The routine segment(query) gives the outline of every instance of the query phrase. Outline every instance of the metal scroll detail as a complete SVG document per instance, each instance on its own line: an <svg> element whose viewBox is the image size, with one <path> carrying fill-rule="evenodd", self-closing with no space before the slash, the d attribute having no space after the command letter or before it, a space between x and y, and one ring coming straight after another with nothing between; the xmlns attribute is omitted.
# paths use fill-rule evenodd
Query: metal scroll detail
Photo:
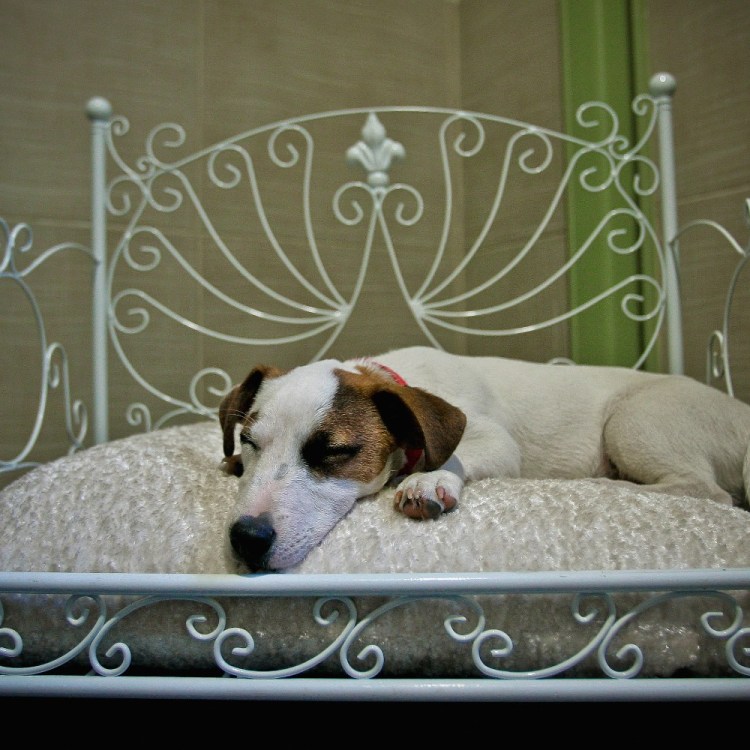
<svg viewBox="0 0 750 750"><path fill-rule="evenodd" d="M110 120L106 146L118 172L108 183L106 206L113 223L124 227L109 259L110 334L115 349L128 373L149 394L170 409L156 420L144 402L130 405L128 419L151 430L183 414L215 416L217 399L231 386L228 372L209 365L198 370L181 396L156 383L128 352L128 341L155 328L155 317L225 345L261 349L305 345L312 361L325 356L346 326L361 297L377 241L383 243L399 292L427 342L441 349L440 333L467 336L513 336L560 324L615 295L626 318L655 321L636 367L643 363L656 342L664 311L664 255L659 239L637 201L655 193L660 180L657 166L642 153L655 127L656 112L653 98L641 95L633 103L633 115L643 121L643 139L631 145L621 134L617 114L605 104L591 103L579 108L579 123L607 133L591 142L514 120L477 113L435 108L382 108L328 112L284 121L246 132L186 156L178 156L186 142L186 130L171 122L155 127L146 139L144 154L128 162L117 148L131 126L122 116ZM489 305L486 292L513 278L561 209L567 189L573 180L592 193L611 191L618 196L618 206L605 214L586 240L549 277L528 287L521 276L514 292ZM501 327L491 321L550 288L598 245L617 255L654 253L657 278L645 273L631 274L577 307L541 320ZM552 175L565 148L572 152L537 226L508 260L488 266L482 255L493 231L509 220L504 214L505 201L517 180ZM487 159L497 173L475 237L454 247L464 211L456 192L463 179L461 166L486 153L498 130L506 145ZM314 176L332 171L319 143L320 128L340 124L345 132L353 118L364 119L360 139L344 151L350 165L365 172L365 180L346 180L321 192ZM434 149L435 182L429 195L439 194L437 209L428 203L418 182L392 181L391 168L425 146ZM428 259L418 278L405 257L409 236L429 211L436 239L421 257ZM165 267L200 305L165 300L144 282ZM411 143L389 137L385 122L403 127L403 116L437 119L434 130L411 127ZM478 262L489 268L476 283L463 283L467 269ZM281 175L293 186L283 200L276 196ZM256 227L252 240L234 236L243 233L248 219ZM231 316L245 316L245 323L224 327ZM202 243L200 252L191 252L190 237ZM277 272L264 275L263 268L271 263ZM346 253L331 247L331 234ZM120 277L145 283L121 283ZM319 206L329 205L324 217Z"/></svg>
<svg viewBox="0 0 750 750"><path fill-rule="evenodd" d="M750 242L743 248L733 235L729 233L725 227L711 220L697 220L686 224L676 235L671 249L676 255L679 240L688 233L700 227L707 228L721 237L729 248L735 251L739 257L731 277L726 294L721 327L714 330L709 336L706 349L706 382L710 384L723 383L729 396L734 396L734 389L731 372L730 345L730 326L735 295L740 278L750 257ZM750 226L750 199L745 200L745 222Z"/></svg>
<svg viewBox="0 0 750 750"><path fill-rule="evenodd" d="M88 424L87 410L82 400L73 398L71 392L67 350L61 342L49 342L47 330L39 301L28 279L34 271L61 254L73 251L92 257L90 249L80 244L71 242L61 243L46 249L32 257L33 235L31 227L24 222L11 227L4 219L0 218L0 230L3 236L3 253L0 259L0 283L12 285L21 292L34 326L38 342L40 383L35 416L25 443L15 455L0 459L0 474L26 469L39 465L32 457L47 415L49 400L54 391L61 394L66 434L69 442L69 454L82 447L87 434Z"/></svg>
<svg viewBox="0 0 750 750"><path fill-rule="evenodd" d="M127 676L132 662L131 647L116 630L143 611L172 603L197 607L195 612L184 617L183 633L159 632L161 660L167 648L177 655L185 648L185 636L204 644L212 651L215 666L219 674L246 679L276 679L303 675L323 665L333 672L336 656L344 673L355 680L379 678L388 662L388 650L376 641L388 632L387 619L399 610L415 609L420 630L412 632L396 623L387 639L392 652L407 651L411 660L428 658L437 674L455 657L443 657L429 638L425 645L421 629L430 626L418 609L440 603L447 606L448 616L429 612L442 620L447 649L452 642L463 653L461 670L482 677L501 680L536 680L584 673L618 679L642 677L650 651L665 652L683 647L684 639L698 639L700 633L722 645L726 663L711 668L729 674L750 677L749 651L750 629L745 623L745 613L737 598L722 591L676 591L647 596L620 613L612 593L575 594L570 604L571 622L551 637L560 642L573 644L558 662L544 664L549 649L540 649L518 618L513 626L503 629L493 628L491 620L504 610L495 603L483 605L470 595L394 596L368 614L359 615L356 600L346 596L328 596L312 601L312 631L303 617L296 625L302 630L293 637L297 645L317 643L321 634L326 642L311 654L303 648L275 646L279 654L259 667L252 667L255 648L262 643L274 645L275 632L266 626L228 626L228 608L213 597L196 595L172 596L153 595L138 597L111 615L102 595L71 594L64 606L65 622L78 633L78 642L62 654L37 665L19 664L24 652L24 637L18 628L5 625L3 603L0 599L0 680L4 676L61 673L89 668L89 676ZM647 612L692 597L708 608L700 615L693 614L684 622L671 622L668 630L675 643L655 642L649 623L638 624ZM297 664L288 664L289 654L305 653ZM252 618L252 598L242 616ZM131 631L134 644L138 641L137 624ZM511 661L520 658L521 667L508 666ZM24 627L33 632L36 623L28 622ZM368 630L376 634L370 641ZM107 644L105 654L98 653Z"/></svg>

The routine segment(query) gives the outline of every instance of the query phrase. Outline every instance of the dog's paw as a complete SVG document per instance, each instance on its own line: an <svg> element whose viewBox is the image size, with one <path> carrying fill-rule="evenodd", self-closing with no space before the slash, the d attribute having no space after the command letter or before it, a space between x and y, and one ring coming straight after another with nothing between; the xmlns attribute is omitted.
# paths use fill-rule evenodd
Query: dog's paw
<svg viewBox="0 0 750 750"><path fill-rule="evenodd" d="M398 485L394 498L394 507L408 517L418 519L434 519L445 513L452 511L456 507L464 481L451 472L442 470L432 472L411 474Z"/></svg>

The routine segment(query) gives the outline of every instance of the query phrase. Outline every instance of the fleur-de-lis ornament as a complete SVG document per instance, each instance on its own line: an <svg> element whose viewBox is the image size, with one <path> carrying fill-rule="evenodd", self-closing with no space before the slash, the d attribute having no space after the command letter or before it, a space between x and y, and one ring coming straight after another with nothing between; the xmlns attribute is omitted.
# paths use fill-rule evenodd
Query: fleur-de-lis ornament
<svg viewBox="0 0 750 750"><path fill-rule="evenodd" d="M389 177L387 173L393 160L405 158L405 150L402 144L387 137L385 128L377 117L375 113L370 113L361 132L364 140L358 142L347 150L347 162L352 165L362 165L368 173L367 180L368 184L373 187L385 187L389 182Z"/></svg>

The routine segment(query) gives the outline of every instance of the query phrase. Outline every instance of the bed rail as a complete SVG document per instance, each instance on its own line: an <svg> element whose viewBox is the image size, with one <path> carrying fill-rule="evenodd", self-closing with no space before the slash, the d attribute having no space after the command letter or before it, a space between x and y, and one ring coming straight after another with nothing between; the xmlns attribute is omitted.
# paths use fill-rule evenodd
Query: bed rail
<svg viewBox="0 0 750 750"><path fill-rule="evenodd" d="M81 628L78 645L47 664L20 667L0 665L0 695L301 700L459 700L464 701L531 700L746 700L750 695L750 667L747 663L749 628L742 626L744 614L735 594L750 590L750 569L732 570L531 572L527 573L215 576L207 575L0 573L0 591L5 595L67 595L70 628ZM478 596L570 595L570 617L585 629L600 607L608 614L581 649L559 663L522 671L502 669L502 662L517 646L514 635L487 626ZM639 674L648 658L637 642L617 642L629 622L651 609L685 597L707 598L709 604L702 618L706 637L724 643L727 670L725 676L649 678ZM471 650L477 678L434 677L424 680L380 675L389 655L376 641L365 646L371 625L395 609L437 600L450 601L457 611L443 621L446 644L452 640ZM185 619L183 637L214 643L215 671L183 676L129 673L131 656L129 643L117 640L105 654L119 663L103 665L99 652L103 637L126 618L167 601L190 601L197 612ZM336 630L320 653L304 662L281 669L266 670L235 666L235 657L249 655L268 633L226 625L225 598L294 597L308 599L319 628ZM24 635L6 627L0 633L12 646L1 649L1 656L18 656L22 651ZM384 596L384 603L368 615L357 614L357 596ZM629 609L618 608L614 596L624 592L649 592L645 599ZM601 676L576 676L576 668L595 655ZM106 598L113 594L132 596L132 601L113 613L107 610ZM315 668L338 657L340 676L315 674ZM81 671L80 655L84 655L90 671ZM419 639L419 634L403 633L403 637ZM685 637L678 627L673 638ZM486 643L496 646L487 654Z"/></svg>

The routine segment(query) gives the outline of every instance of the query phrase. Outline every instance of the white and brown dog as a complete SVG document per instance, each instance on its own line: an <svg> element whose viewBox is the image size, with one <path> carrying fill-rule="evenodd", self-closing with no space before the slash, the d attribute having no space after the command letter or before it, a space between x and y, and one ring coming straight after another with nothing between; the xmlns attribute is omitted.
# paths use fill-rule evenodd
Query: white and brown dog
<svg viewBox="0 0 750 750"><path fill-rule="evenodd" d="M709 498L724 503L746 504L750 478L750 405L687 377L650 374L624 368L543 364L501 358L460 356L425 347L411 347L368 359L318 361L286 372L265 366L257 367L223 399L220 408L226 471L240 476L237 510L229 534L234 553L253 571L286 569L299 563L352 508L357 499L373 494L397 479L395 508L411 518L433 519L455 508L465 482L489 477L524 478L602 478L631 481L660 492ZM233 455L238 431L241 453Z"/></svg>

